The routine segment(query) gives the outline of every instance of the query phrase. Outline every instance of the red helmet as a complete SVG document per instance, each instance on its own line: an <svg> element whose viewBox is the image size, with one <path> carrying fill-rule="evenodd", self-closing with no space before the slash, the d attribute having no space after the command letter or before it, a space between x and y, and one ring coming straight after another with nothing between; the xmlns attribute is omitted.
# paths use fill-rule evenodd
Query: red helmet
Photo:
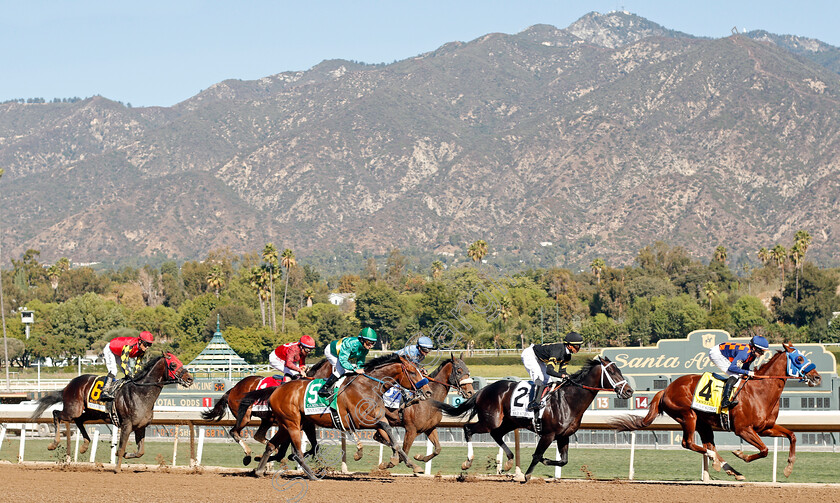
<svg viewBox="0 0 840 503"><path fill-rule="evenodd" d="M142 331L139 335L139 340L151 344L154 342L154 338L152 333L147 331Z"/></svg>
<svg viewBox="0 0 840 503"><path fill-rule="evenodd" d="M308 335L304 335L300 338L299 343L300 345L308 349L314 349L315 347L315 343L314 339L310 336Z"/></svg>

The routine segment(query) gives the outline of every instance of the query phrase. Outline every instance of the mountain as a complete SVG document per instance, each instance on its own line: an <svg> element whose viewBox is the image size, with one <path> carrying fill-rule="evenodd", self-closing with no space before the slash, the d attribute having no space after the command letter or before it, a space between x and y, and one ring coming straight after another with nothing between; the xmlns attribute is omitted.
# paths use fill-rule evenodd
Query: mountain
<svg viewBox="0 0 840 503"><path fill-rule="evenodd" d="M128 108L100 96L75 103L0 104L0 164L6 168L0 199L7 211L0 214L3 246L13 257L34 246L46 261L66 256L77 262L110 261L139 256L202 258L210 249L226 246L237 252L260 249L267 240L305 252L343 244L378 252L411 246L431 250L448 243L485 239L494 250L521 254L541 249L539 242L553 242L548 265L584 264L598 255L612 264L629 263L641 247L662 239L706 258L722 243L733 260L753 259L759 246L790 245L794 232L806 228L814 238L808 256L837 264L840 198L840 78L830 57L814 58L808 54L833 54L838 49L755 32L712 40L679 33L629 13L588 14L565 29L539 24L514 35L492 33L387 65L369 65L339 60L325 61L307 71L281 73L253 81L226 80L173 107Z"/></svg>

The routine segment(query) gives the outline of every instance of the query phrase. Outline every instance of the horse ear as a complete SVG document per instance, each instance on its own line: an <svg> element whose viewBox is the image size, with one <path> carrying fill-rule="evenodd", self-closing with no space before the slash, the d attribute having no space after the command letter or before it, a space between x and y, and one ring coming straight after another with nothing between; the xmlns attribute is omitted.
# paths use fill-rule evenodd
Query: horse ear
<svg viewBox="0 0 840 503"><path fill-rule="evenodd" d="M455 359L454 355L450 350L450 359L453 360Z"/></svg>
<svg viewBox="0 0 840 503"><path fill-rule="evenodd" d="M462 361L464 354L464 352L462 351L459 356L459 360L460 358Z"/></svg>
<svg viewBox="0 0 840 503"><path fill-rule="evenodd" d="M787 341L784 341L782 344L786 352L792 352L794 349L791 343Z"/></svg>

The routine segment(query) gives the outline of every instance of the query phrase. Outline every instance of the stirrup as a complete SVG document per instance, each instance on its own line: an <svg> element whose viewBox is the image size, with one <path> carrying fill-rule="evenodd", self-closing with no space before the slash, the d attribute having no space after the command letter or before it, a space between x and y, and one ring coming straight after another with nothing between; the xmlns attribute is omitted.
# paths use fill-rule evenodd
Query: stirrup
<svg viewBox="0 0 840 503"><path fill-rule="evenodd" d="M535 411L539 410L540 406L541 400L535 400L528 404L526 408L527 411Z"/></svg>
<svg viewBox="0 0 840 503"><path fill-rule="evenodd" d="M329 398L332 394L332 387L328 388L322 387L317 393L319 397L324 398Z"/></svg>
<svg viewBox="0 0 840 503"><path fill-rule="evenodd" d="M115 397L109 392L102 391L100 395L100 400L103 401L110 402L115 400Z"/></svg>

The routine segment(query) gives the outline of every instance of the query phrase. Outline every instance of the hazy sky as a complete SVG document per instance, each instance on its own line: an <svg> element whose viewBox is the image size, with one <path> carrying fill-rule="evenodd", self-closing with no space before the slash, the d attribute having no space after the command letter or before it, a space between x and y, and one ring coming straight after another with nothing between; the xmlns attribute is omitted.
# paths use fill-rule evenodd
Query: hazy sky
<svg viewBox="0 0 840 503"><path fill-rule="evenodd" d="M220 81L231 78L250 80L286 71L305 70L326 59L340 58L371 63L392 62L435 49L450 41L468 41L490 32L516 33L538 22L564 28L591 10L603 13L622 8L669 28L700 36L721 37L729 35L733 26L815 38L840 47L840 3L836 0L763 1L673 0L583 1L492 1L425 0L421 1L270 1L124 0L28 1L0 0L0 102L15 98L87 97L98 94L137 106L171 106Z"/></svg>

